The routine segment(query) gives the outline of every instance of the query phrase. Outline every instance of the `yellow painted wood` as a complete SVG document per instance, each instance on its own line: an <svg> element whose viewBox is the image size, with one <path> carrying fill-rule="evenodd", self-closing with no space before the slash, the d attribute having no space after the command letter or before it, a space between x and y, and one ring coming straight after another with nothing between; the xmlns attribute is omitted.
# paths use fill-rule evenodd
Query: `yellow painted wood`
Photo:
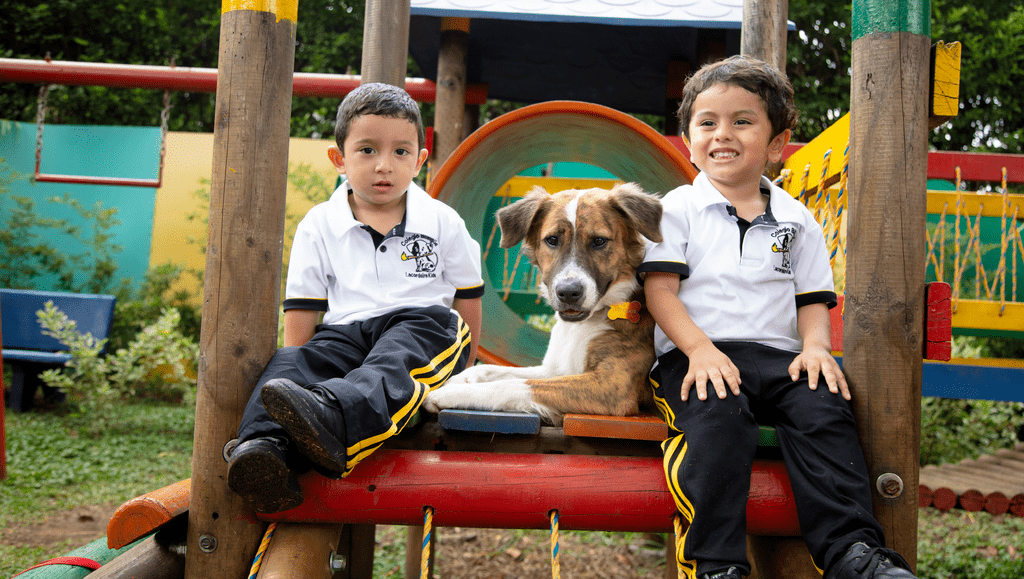
<svg viewBox="0 0 1024 579"><path fill-rule="evenodd" d="M849 141L850 127L850 115L846 114L814 139L788 158L783 164L783 168L791 171L792 177L784 184L784 188L794 197L798 194L801 186L801 178L806 166L810 163L810 168L806 190L810 192L816 191L822 174L821 168L825 152L831 149L832 153L829 157L829 166L825 174L826 187L838 181L844 162L844 152Z"/></svg>
<svg viewBox="0 0 1024 579"><path fill-rule="evenodd" d="M977 216L980 210L982 216L991 217L1002 217L1003 213L1002 205L1003 199L1002 194L992 193L962 193L962 200L961 215L973 217ZM957 192L939 191L928 191L927 202L927 213L932 214L940 214L945 210L947 216L952 217L956 214ZM1024 217L1024 195L1016 194L1011 194L1006 196L1009 204L1006 215L1012 217L1015 211L1018 218Z"/></svg>
<svg viewBox="0 0 1024 579"><path fill-rule="evenodd" d="M1024 368L1024 360L1019 359L999 358L953 358L947 362L941 361L931 361L937 364L949 364L1009 368Z"/></svg>
<svg viewBox="0 0 1024 579"><path fill-rule="evenodd" d="M953 301L952 327L958 329L1017 332L1024 330L1024 303L1010 302L1001 305L998 301L959 299Z"/></svg>
<svg viewBox="0 0 1024 579"><path fill-rule="evenodd" d="M283 20L288 20L292 22L297 22L297 12L298 0L222 0L222 14L230 11L239 10L244 10L270 12L276 15L278 21Z"/></svg>
<svg viewBox="0 0 1024 579"><path fill-rule="evenodd" d="M961 46L959 42L946 43L940 40L935 46L934 52L933 71L934 77L932 89L932 109L931 116L947 119L957 115L959 108L959 92L961 61Z"/></svg>
<svg viewBox="0 0 1024 579"><path fill-rule="evenodd" d="M585 189L596 188L611 189L615 184L623 182L615 179L595 179L548 177L536 177L516 176L511 179L495 192L495 197L507 197L516 198L524 196L535 187L539 186L551 193L572 189Z"/></svg>

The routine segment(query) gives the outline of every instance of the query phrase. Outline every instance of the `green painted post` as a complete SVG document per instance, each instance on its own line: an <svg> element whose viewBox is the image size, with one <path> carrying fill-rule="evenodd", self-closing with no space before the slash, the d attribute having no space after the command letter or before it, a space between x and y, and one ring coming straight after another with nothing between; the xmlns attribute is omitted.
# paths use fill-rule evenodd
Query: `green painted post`
<svg viewBox="0 0 1024 579"><path fill-rule="evenodd" d="M887 543L916 567L923 326L925 307L925 236L928 127L930 0L853 0L852 10L851 150L848 244L844 322L844 369L851 386L860 439L874 486L873 510L885 530Z"/></svg>

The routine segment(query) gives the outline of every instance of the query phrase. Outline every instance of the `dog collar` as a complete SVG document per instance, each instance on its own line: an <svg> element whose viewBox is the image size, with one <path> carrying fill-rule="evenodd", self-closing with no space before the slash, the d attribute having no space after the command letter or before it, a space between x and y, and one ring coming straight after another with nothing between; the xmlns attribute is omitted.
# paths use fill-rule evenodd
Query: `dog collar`
<svg viewBox="0 0 1024 579"><path fill-rule="evenodd" d="M611 305L607 315L610 320L625 319L633 323L638 323L640 319L641 304L637 301L623 302Z"/></svg>

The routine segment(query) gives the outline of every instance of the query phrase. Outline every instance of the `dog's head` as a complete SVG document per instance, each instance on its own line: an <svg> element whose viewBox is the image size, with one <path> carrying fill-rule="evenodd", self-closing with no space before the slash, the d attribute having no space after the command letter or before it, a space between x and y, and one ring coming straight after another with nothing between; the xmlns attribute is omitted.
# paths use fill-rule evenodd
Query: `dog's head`
<svg viewBox="0 0 1024 579"><path fill-rule="evenodd" d="M626 183L607 189L570 190L551 194L537 186L521 200L497 211L497 219L502 232L500 246L507 249L522 241L522 251L541 272L541 293L563 321L581 321L605 306L626 300L637 289L636 270L643 260L645 239L661 242L660 223L663 208L658 198L643 191L638 184Z"/></svg>

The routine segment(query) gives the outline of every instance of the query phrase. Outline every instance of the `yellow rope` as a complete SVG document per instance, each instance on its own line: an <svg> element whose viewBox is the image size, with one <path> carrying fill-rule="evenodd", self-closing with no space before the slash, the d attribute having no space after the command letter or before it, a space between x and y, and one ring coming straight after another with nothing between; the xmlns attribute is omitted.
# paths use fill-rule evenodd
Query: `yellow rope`
<svg viewBox="0 0 1024 579"><path fill-rule="evenodd" d="M797 198L799 201L806 203L806 201L804 198L806 194L807 184L810 169L811 165L808 163L805 167L801 179L801 183L799 192Z"/></svg>
<svg viewBox="0 0 1024 579"><path fill-rule="evenodd" d="M814 204L815 208L815 218L822 226L823 231L827 229L827 219L828 221L827 211L825 211L824 223L821 216L822 210L821 202L823 193L825 189L825 181L827 174L832 149L827 149L823 158L819 182Z"/></svg>
<svg viewBox="0 0 1024 579"><path fill-rule="evenodd" d="M681 516L678 512L673 515L673 523L675 538L674 558L677 566L677 577L680 579L686 577L684 568L680 561L680 557L679 555L683 548L683 536L681 518Z"/></svg>
<svg viewBox="0 0 1024 579"><path fill-rule="evenodd" d="M428 506L424 508L425 514L423 532L423 539L421 555L421 560L420 579L428 579L429 575L430 546L432 527L433 508Z"/></svg>
<svg viewBox="0 0 1024 579"><path fill-rule="evenodd" d="M833 229L830 244L830 264L834 267L839 248L839 234L841 227L841 220L843 212L843 206L848 180L849 156L849 140L844 150L844 158L837 197L835 206L830 205L830 211L834 210L833 214Z"/></svg>
<svg viewBox="0 0 1024 579"><path fill-rule="evenodd" d="M560 573L558 523L558 510L551 510L549 514L551 527L551 543L550 547L551 555L552 579L560 579Z"/></svg>
<svg viewBox="0 0 1024 579"><path fill-rule="evenodd" d="M1001 246L1000 259L996 274L996 278L1000 280L1000 315L1004 313L1006 302L1005 298L1006 290L1006 257L1009 239L1007 231L1007 214L1009 206L1007 179L1007 170L1005 166L1002 169L1001 191L1002 195L1001 238Z"/></svg>
<svg viewBox="0 0 1024 579"><path fill-rule="evenodd" d="M250 569L248 579L254 579L257 575L261 565L263 556L269 545L272 537L276 528L276 523L271 523L268 527L259 546L255 557Z"/></svg>

